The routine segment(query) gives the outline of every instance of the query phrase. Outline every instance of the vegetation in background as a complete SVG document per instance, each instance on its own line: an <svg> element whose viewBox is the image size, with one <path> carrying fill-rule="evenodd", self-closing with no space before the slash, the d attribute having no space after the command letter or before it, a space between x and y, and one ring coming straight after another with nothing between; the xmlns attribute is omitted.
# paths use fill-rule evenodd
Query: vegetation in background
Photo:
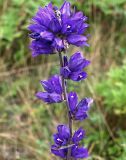
<svg viewBox="0 0 126 160"><path fill-rule="evenodd" d="M125 62L122 66L116 67L111 67L107 74L102 81L98 84L97 85L97 91L99 95L99 96L103 97L103 103L107 110L110 111L114 111L115 113L122 114L126 114L126 91L125 93L126 89L126 64Z"/></svg>
<svg viewBox="0 0 126 160"><path fill-rule="evenodd" d="M55 105L54 108L50 106L46 106L35 99L34 94L42 86L38 86L39 79L40 80L48 77L49 73L52 74L51 70L53 65L51 57L48 61L45 56L34 59L31 58L31 54L28 47L29 41L27 27L32 16L40 5L43 6L50 1L44 0L27 0L0 0L0 103L0 159L4 160L8 159L13 160L17 159L22 160L39 160L43 159L51 160L56 159L48 154L49 143L51 134L55 132L54 129L60 118L65 123L64 115L61 115L62 111L62 106ZM125 58L126 48L125 41L126 43L126 0L104 0L100 1L96 0L83 0L73 1L71 0L72 4L78 9L85 11L89 18L89 20L91 31L89 29L90 37L90 42L91 46L89 55L87 49L83 51L86 57L90 57L92 64L88 72L91 78L86 80L84 84L74 85L82 97L86 95L93 96L96 104L93 107L91 121L81 125L88 129L87 138L87 144L91 144L88 147L91 155L90 160L125 160L126 154L126 146L125 139L126 135L125 116L126 95L125 91L126 85L125 86L126 78L125 74L126 70ZM60 5L63 0L52 0L56 5ZM54 54L53 60L58 66L57 58ZM72 53L76 51L75 47L70 49ZM57 72L57 68L53 68L53 74ZM88 88L84 85L88 83Z"/></svg>

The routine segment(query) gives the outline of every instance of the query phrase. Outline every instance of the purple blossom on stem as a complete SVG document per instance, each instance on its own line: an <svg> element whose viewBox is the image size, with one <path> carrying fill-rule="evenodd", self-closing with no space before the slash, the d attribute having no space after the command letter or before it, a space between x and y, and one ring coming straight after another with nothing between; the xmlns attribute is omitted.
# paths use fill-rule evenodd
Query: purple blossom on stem
<svg viewBox="0 0 126 160"><path fill-rule="evenodd" d="M93 103L93 100L90 98L86 98L82 99L78 104L78 98L76 92L70 92L68 95L69 108L70 108L71 115L74 120L81 120L81 121L87 118L88 116L88 112L92 103Z"/></svg>
<svg viewBox="0 0 126 160"><path fill-rule="evenodd" d="M61 71L60 72L62 76L66 79L70 79L74 81L79 81L84 79L87 78L87 73L82 70L90 64L90 61L85 59L81 53L79 52L78 52L74 54L70 57L69 61L68 61L66 56L64 56L64 65L65 66L61 67Z"/></svg>
<svg viewBox="0 0 126 160"><path fill-rule="evenodd" d="M33 39L31 44L30 47L32 51L32 57L42 54L52 54L54 53L63 51L67 49L69 44L71 44L80 47L84 46L88 46L87 41L87 37L83 35L84 34L88 26L89 25L85 22L88 18L82 13L84 12L76 12L71 10L71 5L69 2L65 1L59 10L58 7L53 6L51 2L45 7L44 8L40 7L39 8L36 14L32 19L32 23L28 27L31 32L30 37Z"/></svg>
<svg viewBox="0 0 126 160"><path fill-rule="evenodd" d="M46 92L38 92L36 93L36 97L47 103L51 104L52 103L58 103L63 101L62 98L62 94L63 90L62 92L61 80L59 76L57 75L52 76L50 79L47 80L44 80L40 82Z"/></svg>
<svg viewBox="0 0 126 160"><path fill-rule="evenodd" d="M66 158L68 153L68 149L70 149L70 157L75 158L87 158L88 156L88 152L86 148L82 147L79 146L79 142L85 137L85 131L81 128L80 128L76 131L74 133L72 139L71 144L68 144L70 137L70 132L69 128L65 125L59 125L57 128L58 133L54 134L53 136L55 144L51 146L51 149L52 153L62 158Z"/></svg>

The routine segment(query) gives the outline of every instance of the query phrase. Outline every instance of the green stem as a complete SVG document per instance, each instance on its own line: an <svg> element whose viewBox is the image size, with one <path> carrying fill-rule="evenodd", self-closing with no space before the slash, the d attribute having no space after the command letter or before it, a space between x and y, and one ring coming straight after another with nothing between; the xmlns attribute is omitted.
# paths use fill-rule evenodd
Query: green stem
<svg viewBox="0 0 126 160"><path fill-rule="evenodd" d="M70 132L70 138L68 144L69 146L71 144L72 132L72 121L70 112L69 107L68 98L67 89L66 84L67 86L66 82L67 84L67 79L66 81L62 75L61 77L62 82L63 94L63 98L65 102L67 107L68 121L69 128ZM63 62L63 58L61 53L59 52L60 67L63 67L64 66ZM71 160L71 148L68 148L67 160Z"/></svg>

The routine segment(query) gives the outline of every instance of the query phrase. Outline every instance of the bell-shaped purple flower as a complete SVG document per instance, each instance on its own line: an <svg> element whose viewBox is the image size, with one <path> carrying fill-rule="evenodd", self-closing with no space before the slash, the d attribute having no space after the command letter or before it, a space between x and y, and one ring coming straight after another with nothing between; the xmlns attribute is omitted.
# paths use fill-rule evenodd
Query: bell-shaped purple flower
<svg viewBox="0 0 126 160"><path fill-rule="evenodd" d="M67 157L68 149L69 147L71 149L71 153L70 158L74 158L75 160L84 158L88 158L89 154L88 156L88 152L87 148L81 147L80 147L77 145L72 145L74 146L71 145L67 147L62 147L60 148L56 145L52 145L51 148L51 152L55 155L62 158L66 158Z"/></svg>
<svg viewBox="0 0 126 160"><path fill-rule="evenodd" d="M59 76L57 75L55 75L50 78L51 79L41 81L41 83L43 87L46 92L40 92L36 93L36 97L42 100L47 103L57 103L62 102L62 91L61 80Z"/></svg>
<svg viewBox="0 0 126 160"><path fill-rule="evenodd" d="M83 15L83 12L78 12L72 11L70 2L65 1L61 7L61 8L56 7L51 4L53 3L50 3L46 6L44 8L40 7L39 8L36 14L32 19L32 24L30 24L28 28L31 32L30 36L33 40L30 46L30 47L32 51L32 56L36 56L42 54L52 54L58 52L64 51L68 46L70 44L75 45L79 47L84 46L88 46L87 41L87 37L82 34L87 30L88 25L85 21L87 20L87 17Z"/></svg>
<svg viewBox="0 0 126 160"><path fill-rule="evenodd" d="M57 128L58 133L54 135L54 142L57 144L61 143L60 144L60 146L65 145L66 145L70 137L70 133L69 128L65 125L59 125Z"/></svg>
<svg viewBox="0 0 126 160"><path fill-rule="evenodd" d="M65 125L59 125L57 128L58 133L65 139L69 139L70 135L70 133L69 128Z"/></svg>
<svg viewBox="0 0 126 160"><path fill-rule="evenodd" d="M77 95L75 92L70 92L68 95L68 99L70 111L73 118L73 119L78 120L83 120L87 118L88 116L88 111L90 108L90 106L93 102L94 101L90 98L86 98L82 99L78 104L78 100Z"/></svg>
<svg viewBox="0 0 126 160"><path fill-rule="evenodd" d="M67 157L68 149L72 150L71 151L71 157L76 158L76 159L79 158L86 158L88 156L88 152L86 148L80 147L79 148L79 143L85 136L85 131L81 128L80 128L76 131L74 133L72 139L70 136L70 132L69 128L65 125L59 125L57 128L57 133L53 135L53 137L55 144L51 146L51 152L57 156L62 157L60 158L65 158ZM68 143L71 139L71 144L68 144Z"/></svg>
<svg viewBox="0 0 126 160"><path fill-rule="evenodd" d="M58 148L60 147L56 145L52 145L51 148L51 152L55 155L62 158L66 158L67 153L67 149L62 148Z"/></svg>
<svg viewBox="0 0 126 160"><path fill-rule="evenodd" d="M68 59L66 63L66 61L67 57L64 57L64 67L62 67L60 73L61 71L61 74L64 78L73 80L74 81L79 81L85 79L87 77L87 73L82 70L90 64L90 61L85 59L80 52L78 52L74 54L70 57L69 62Z"/></svg>
<svg viewBox="0 0 126 160"><path fill-rule="evenodd" d="M60 146L67 145L67 143L69 140L70 136L70 132L69 128L65 125L59 125L57 128L58 133L54 134L53 136L55 144L59 145Z"/></svg>
<svg viewBox="0 0 126 160"><path fill-rule="evenodd" d="M71 156L75 158L76 159L84 158L88 158L88 152L87 148L82 147L78 147L78 145L76 145L72 147L72 151Z"/></svg>

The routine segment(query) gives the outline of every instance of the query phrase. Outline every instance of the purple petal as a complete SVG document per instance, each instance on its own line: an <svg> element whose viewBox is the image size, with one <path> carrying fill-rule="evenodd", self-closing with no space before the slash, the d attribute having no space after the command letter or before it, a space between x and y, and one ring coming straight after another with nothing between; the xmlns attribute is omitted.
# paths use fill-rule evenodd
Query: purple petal
<svg viewBox="0 0 126 160"><path fill-rule="evenodd" d="M53 93L51 94L49 94L50 102L51 103L58 103L62 102L62 98L61 95Z"/></svg>
<svg viewBox="0 0 126 160"><path fill-rule="evenodd" d="M47 6L48 10L51 9L53 12L53 6L51 1Z"/></svg>
<svg viewBox="0 0 126 160"><path fill-rule="evenodd" d="M33 32L35 32L39 33L45 30L46 28L44 26L37 24L33 24L29 25L28 29Z"/></svg>
<svg viewBox="0 0 126 160"><path fill-rule="evenodd" d="M39 17L41 20L41 24L43 24L48 27L49 23L50 23L51 19L55 17L55 14L53 8L52 3L49 3L48 5L43 8L41 7L39 7L37 14L36 12L36 17Z"/></svg>
<svg viewBox="0 0 126 160"><path fill-rule="evenodd" d="M71 20L77 21L78 20L82 19L83 17L83 12L79 11L80 12L76 12L76 13L72 15Z"/></svg>
<svg viewBox="0 0 126 160"><path fill-rule="evenodd" d="M33 40L31 43L30 48L32 51L32 56L34 57L41 54L53 54L54 52L52 46L48 43L42 40Z"/></svg>
<svg viewBox="0 0 126 160"><path fill-rule="evenodd" d="M72 67L72 66L75 67L76 59L78 61L84 59L81 53L79 52L74 53L70 58L69 61L69 67L73 68Z"/></svg>
<svg viewBox="0 0 126 160"><path fill-rule="evenodd" d="M71 72L68 67L62 67L60 71L60 73L64 78L68 79L70 74L71 74Z"/></svg>
<svg viewBox="0 0 126 160"><path fill-rule="evenodd" d="M55 33L57 33L61 30L61 26L58 20L59 19L53 18L50 23L48 27L49 27L49 29Z"/></svg>
<svg viewBox="0 0 126 160"><path fill-rule="evenodd" d="M88 158L88 152L87 148L80 147L76 146L73 146L72 149L72 157L77 158Z"/></svg>
<svg viewBox="0 0 126 160"><path fill-rule="evenodd" d="M54 15L50 14L49 9L48 11L48 7L42 8L43 7L39 7L38 11L34 17L32 19L34 23L37 23L46 27L47 29L49 25L49 24L51 20Z"/></svg>
<svg viewBox="0 0 126 160"><path fill-rule="evenodd" d="M53 5L51 1L45 8L46 8L48 14L49 13L53 18L55 15L53 8Z"/></svg>
<svg viewBox="0 0 126 160"><path fill-rule="evenodd" d="M54 36L51 32L45 31L44 31L40 33L41 38L46 39L44 40L52 41L54 37Z"/></svg>
<svg viewBox="0 0 126 160"><path fill-rule="evenodd" d="M37 92L36 95L36 97L44 101L44 102L48 102L46 103L50 102L49 98L48 93L44 92Z"/></svg>
<svg viewBox="0 0 126 160"><path fill-rule="evenodd" d="M62 94L62 90L61 81L60 77L57 75L53 75L55 76L52 76L50 80L51 82L52 87L53 87L55 92L58 94Z"/></svg>
<svg viewBox="0 0 126 160"><path fill-rule="evenodd" d="M68 99L69 107L71 112L75 111L77 105L78 99L76 92L70 92L68 95Z"/></svg>
<svg viewBox="0 0 126 160"><path fill-rule="evenodd" d="M90 25L86 23L82 23L81 25L81 22L80 25L78 23L78 27L79 25L77 32L79 34L83 34L89 26Z"/></svg>
<svg viewBox="0 0 126 160"><path fill-rule="evenodd" d="M69 16L71 15L70 7L71 7L70 3L65 1L63 5L62 5L60 9L61 13L66 15Z"/></svg>
<svg viewBox="0 0 126 160"><path fill-rule="evenodd" d="M87 118L88 118L88 116L87 112L83 111L83 109L79 108L75 115L75 120L80 120L81 121Z"/></svg>
<svg viewBox="0 0 126 160"><path fill-rule="evenodd" d="M60 158L65 158L67 154L66 149L57 149L59 148L55 145L52 145L51 148L51 152L57 156L62 157Z"/></svg>
<svg viewBox="0 0 126 160"><path fill-rule="evenodd" d="M63 22L62 27L62 34L66 35L66 36L70 35L75 32L76 32L78 27L77 28L75 24L74 23L76 22L72 21L66 17L64 16L62 16L62 24ZM66 22L65 23L65 21L66 21ZM74 24L74 25L73 26L73 24Z"/></svg>
<svg viewBox="0 0 126 160"><path fill-rule="evenodd" d="M72 79L74 81L80 81L87 78L87 73L85 72L73 72L72 74L71 72L70 79Z"/></svg>
<svg viewBox="0 0 126 160"><path fill-rule="evenodd" d="M61 136L58 132L57 134L54 134L53 137L55 143L60 146L67 145L67 142L65 138L64 140L62 136L61 138Z"/></svg>
<svg viewBox="0 0 126 160"><path fill-rule="evenodd" d="M67 37L68 43L78 46L78 47L87 45L86 40L87 42L87 37L85 36L80 35L76 35L72 34L74 35L70 35Z"/></svg>
<svg viewBox="0 0 126 160"><path fill-rule="evenodd" d="M93 103L93 99L91 98L85 98L81 100L77 106L77 108L80 108L84 110L82 111L86 111L85 112L89 110L90 109L90 105Z"/></svg>
<svg viewBox="0 0 126 160"><path fill-rule="evenodd" d="M70 137L70 132L69 128L65 125L59 125L57 128L58 132L63 139L69 139Z"/></svg>
<svg viewBox="0 0 126 160"><path fill-rule="evenodd" d="M54 88L53 88L51 83L49 82L51 81L49 81L44 80L40 82L45 90L49 93L50 93L54 92Z"/></svg>
<svg viewBox="0 0 126 160"><path fill-rule="evenodd" d="M72 139L73 143L75 143L75 144L82 140L85 136L85 131L81 128L80 128L76 131L75 132Z"/></svg>
<svg viewBox="0 0 126 160"><path fill-rule="evenodd" d="M83 68L87 67L90 63L90 61L85 59L84 58L81 66L81 68Z"/></svg>
<svg viewBox="0 0 126 160"><path fill-rule="evenodd" d="M58 75L56 75L52 76L49 80L45 81L47 80L41 81L41 83L42 85L47 92L50 93L54 92L61 95L62 93L61 79L60 78Z"/></svg>
<svg viewBox="0 0 126 160"><path fill-rule="evenodd" d="M80 71L88 65L90 64L90 61L89 61L85 59L84 58L82 54L78 52L74 54L70 57L70 58L68 66L71 71L75 72Z"/></svg>
<svg viewBox="0 0 126 160"><path fill-rule="evenodd" d="M38 92L37 94L36 92L36 97L49 104L54 103L58 103L62 101L62 99L60 95L53 93L42 92Z"/></svg>

